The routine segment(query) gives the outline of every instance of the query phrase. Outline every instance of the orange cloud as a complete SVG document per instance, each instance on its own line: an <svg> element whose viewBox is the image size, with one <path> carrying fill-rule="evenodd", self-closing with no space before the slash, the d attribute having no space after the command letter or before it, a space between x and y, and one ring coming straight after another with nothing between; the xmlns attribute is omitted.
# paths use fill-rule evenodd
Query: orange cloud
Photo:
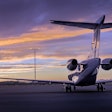
<svg viewBox="0 0 112 112"><path fill-rule="evenodd" d="M33 42L37 42L37 46L38 44L38 42L48 40L58 39L63 38L70 37L74 37L89 33L93 32L92 31L87 29L71 30L69 28L56 25L54 26L50 25L46 25L46 26L37 27L33 28L28 32L30 33L25 33L17 37L1 38L0 40L0 44L1 48L2 46L6 47L4 46L10 46L8 47L15 45L13 49L14 50L10 49L9 50L6 48L8 50L2 50L0 51L1 55L1 62L8 61L8 62L11 61L21 61L27 59L32 59L33 57L33 52L28 53L30 51L23 50L24 48L17 49L15 46L21 44L19 45L24 44L27 46L27 43ZM41 54L45 51L42 51L42 52L38 54L38 58L43 59L49 58L58 59L56 58L61 59L63 59L63 57L67 59L71 57L72 58L74 56L79 59L81 60L86 58L88 56L81 55L83 54L76 56L74 54L70 56L65 55L67 54L62 55L62 52L60 55L59 53L55 54L51 54L47 55L48 54ZM103 30L103 32L112 30L110 29L105 29L107 30ZM27 49L29 49L28 47ZM17 52L17 56L16 54Z"/></svg>
<svg viewBox="0 0 112 112"><path fill-rule="evenodd" d="M72 31L62 28L64 27L57 27L59 26L55 27L51 27L51 28L48 26L43 26L41 27L32 29L31 32L32 33L25 33L17 37L1 38L0 39L0 46L3 46L16 44L28 42L33 42L38 41L36 42L40 41L53 39L64 38L68 37L77 36L88 33L92 32L89 30L82 30L84 29L76 31L70 30Z"/></svg>
<svg viewBox="0 0 112 112"><path fill-rule="evenodd" d="M30 32L31 33L25 33L17 37L1 38L0 39L0 46L3 46L16 44L30 42L36 42L45 40L56 39L70 37L77 36L89 33L93 32L92 31L87 29L71 30L69 30L66 28L58 26L52 27L54 26L46 26L48 25L44 26L38 27L32 29ZM105 29L107 30L103 30L103 32L109 31L112 30L112 29Z"/></svg>

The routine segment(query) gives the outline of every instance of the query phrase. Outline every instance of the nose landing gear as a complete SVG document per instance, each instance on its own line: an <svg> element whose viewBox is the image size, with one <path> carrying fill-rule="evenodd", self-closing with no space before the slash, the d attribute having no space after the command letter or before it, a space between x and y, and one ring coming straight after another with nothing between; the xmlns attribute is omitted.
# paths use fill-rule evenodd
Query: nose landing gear
<svg viewBox="0 0 112 112"><path fill-rule="evenodd" d="M102 84L100 82L97 86L97 90L100 91L102 91L103 93L104 89L104 88Z"/></svg>
<svg viewBox="0 0 112 112"><path fill-rule="evenodd" d="M74 85L73 88L71 87L73 86L70 85L66 85L65 89L67 93L70 92L71 94L72 90L73 89L74 92L76 89L76 87Z"/></svg>
<svg viewBox="0 0 112 112"><path fill-rule="evenodd" d="M72 91L71 88L71 86L69 85L67 85L66 88L65 88L67 93Z"/></svg>

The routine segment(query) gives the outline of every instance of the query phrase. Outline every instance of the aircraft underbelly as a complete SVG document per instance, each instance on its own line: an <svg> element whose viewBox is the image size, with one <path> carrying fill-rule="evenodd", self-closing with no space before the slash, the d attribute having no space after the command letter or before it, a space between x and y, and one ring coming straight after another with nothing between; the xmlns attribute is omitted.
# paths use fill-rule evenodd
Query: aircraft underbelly
<svg viewBox="0 0 112 112"><path fill-rule="evenodd" d="M100 60L98 59L91 59L93 60L89 60L88 63L88 67L79 74L79 78L76 83L77 86L83 86L94 85L96 81L97 73L98 75L99 64Z"/></svg>
<svg viewBox="0 0 112 112"><path fill-rule="evenodd" d="M93 74L95 75L90 75L84 78L84 79L77 83L78 86L83 86L94 85L96 81L97 74Z"/></svg>

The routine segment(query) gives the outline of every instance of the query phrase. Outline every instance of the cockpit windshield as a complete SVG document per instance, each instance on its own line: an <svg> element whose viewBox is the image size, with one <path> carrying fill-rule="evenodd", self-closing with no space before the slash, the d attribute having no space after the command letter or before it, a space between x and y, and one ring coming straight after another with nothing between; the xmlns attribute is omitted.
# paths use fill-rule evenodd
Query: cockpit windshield
<svg viewBox="0 0 112 112"><path fill-rule="evenodd" d="M83 72L87 67L87 64L83 65L78 65L78 70L79 72Z"/></svg>

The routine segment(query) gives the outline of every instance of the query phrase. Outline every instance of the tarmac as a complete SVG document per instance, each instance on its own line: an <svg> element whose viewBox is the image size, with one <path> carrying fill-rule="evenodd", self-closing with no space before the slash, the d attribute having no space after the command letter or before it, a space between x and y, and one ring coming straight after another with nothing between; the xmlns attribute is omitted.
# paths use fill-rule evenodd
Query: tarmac
<svg viewBox="0 0 112 112"><path fill-rule="evenodd" d="M0 112L112 112L112 84L110 85L106 85L105 88L106 88L104 92L97 92L96 87L97 86L82 87L78 87L76 91L71 93L66 93L62 85L6 85L0 86Z"/></svg>

